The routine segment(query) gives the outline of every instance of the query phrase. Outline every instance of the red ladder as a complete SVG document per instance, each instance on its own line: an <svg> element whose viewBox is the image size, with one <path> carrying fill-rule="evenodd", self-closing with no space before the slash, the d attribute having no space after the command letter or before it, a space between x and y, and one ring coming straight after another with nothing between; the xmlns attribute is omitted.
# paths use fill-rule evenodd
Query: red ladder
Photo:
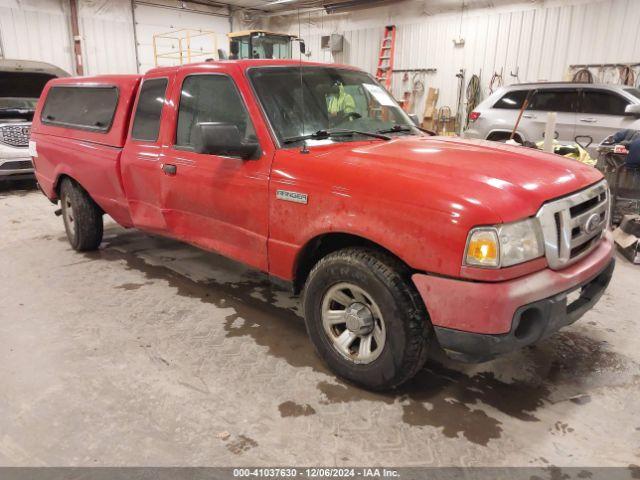
<svg viewBox="0 0 640 480"><path fill-rule="evenodd" d="M385 29L381 45L378 64L376 73L376 77L379 82L383 83L388 90L391 88L394 54L395 49L396 25L385 26Z"/></svg>

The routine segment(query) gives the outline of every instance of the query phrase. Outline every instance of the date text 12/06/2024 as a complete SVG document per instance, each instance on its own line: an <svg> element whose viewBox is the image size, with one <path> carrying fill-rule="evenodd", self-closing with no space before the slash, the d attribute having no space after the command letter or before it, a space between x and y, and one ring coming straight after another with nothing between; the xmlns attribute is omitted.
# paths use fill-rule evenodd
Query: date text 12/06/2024
<svg viewBox="0 0 640 480"><path fill-rule="evenodd" d="M359 477L366 478L390 478L399 477L399 473L396 469L378 468L279 468L242 468L240 469L233 469L233 477L239 478L246 477L287 478L301 477L312 478L355 478Z"/></svg>

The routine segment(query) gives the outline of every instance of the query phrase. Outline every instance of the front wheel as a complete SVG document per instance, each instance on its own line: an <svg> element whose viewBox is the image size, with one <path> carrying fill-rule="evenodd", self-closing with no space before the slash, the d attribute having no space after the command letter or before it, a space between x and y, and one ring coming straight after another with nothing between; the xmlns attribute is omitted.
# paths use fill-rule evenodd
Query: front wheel
<svg viewBox="0 0 640 480"><path fill-rule="evenodd" d="M347 380L372 390L385 390L394 388L413 377L423 366L427 357L428 344L432 332L422 300L410 281L410 273L406 267L389 255L370 249L350 248L335 252L323 258L313 269L305 285L304 296L305 319L308 333L318 353L334 372Z"/></svg>

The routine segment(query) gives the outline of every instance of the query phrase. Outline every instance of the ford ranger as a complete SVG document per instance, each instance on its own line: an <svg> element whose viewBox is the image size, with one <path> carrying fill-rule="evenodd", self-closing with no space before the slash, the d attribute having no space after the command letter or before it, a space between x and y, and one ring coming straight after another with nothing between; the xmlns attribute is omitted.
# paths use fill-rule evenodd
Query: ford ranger
<svg viewBox="0 0 640 480"><path fill-rule="evenodd" d="M156 68L142 75L55 79L48 83L36 109L30 143L37 179L47 198L59 204L70 245L79 252L100 247L105 212L121 225L172 237L243 262L289 284L302 295L307 331L320 357L342 378L377 391L399 386L423 367L430 347L441 347L449 356L466 361L484 361L539 340L578 319L598 301L613 274L614 263L609 221L609 187L595 168L550 154L486 141L433 137L418 129L385 89L370 75L352 67L281 60L237 60Z"/></svg>

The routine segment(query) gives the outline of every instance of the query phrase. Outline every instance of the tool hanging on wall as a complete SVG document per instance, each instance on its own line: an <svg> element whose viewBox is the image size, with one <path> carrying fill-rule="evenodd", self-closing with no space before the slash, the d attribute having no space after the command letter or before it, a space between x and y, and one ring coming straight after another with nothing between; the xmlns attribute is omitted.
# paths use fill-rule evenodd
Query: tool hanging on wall
<svg viewBox="0 0 640 480"><path fill-rule="evenodd" d="M405 85L405 89L401 103L402 109L409 113L413 113L415 105L417 99L421 98L425 90L424 80L423 82L424 75L424 71L416 71L411 78L411 85L407 85L409 82L409 73L405 72L403 76L403 85Z"/></svg>
<svg viewBox="0 0 640 480"><path fill-rule="evenodd" d="M629 86L635 86L639 74L638 69L640 63L619 64L612 63L608 64L588 64L570 65L566 76L574 82L583 83L592 83L617 84ZM597 74L592 73L594 69L597 69Z"/></svg>
<svg viewBox="0 0 640 480"><path fill-rule="evenodd" d="M470 79L467 86L466 95L467 106L466 110L465 127L468 127L470 114L476 107L479 103L481 91L480 81L480 77L474 74Z"/></svg>
<svg viewBox="0 0 640 480"><path fill-rule="evenodd" d="M457 99L456 114L455 118L456 124L456 131L460 134L462 130L463 100L463 96L465 76L465 69L460 69L458 73L455 75L458 80Z"/></svg>
<svg viewBox="0 0 640 480"><path fill-rule="evenodd" d="M519 66L516 66L515 72L510 71L510 76L516 80L515 83L520 83L519 74Z"/></svg>
<svg viewBox="0 0 640 480"><path fill-rule="evenodd" d="M381 44L376 74L376 78L379 82L383 83L389 91L391 87L395 46L396 28L394 24L389 26L386 26Z"/></svg>
<svg viewBox="0 0 640 480"><path fill-rule="evenodd" d="M587 68L582 68L577 71L574 75L572 81L578 83L594 83L594 79L593 75L589 69Z"/></svg>
<svg viewBox="0 0 640 480"><path fill-rule="evenodd" d="M502 67L500 73L494 72L494 73L489 84L489 91L491 95L497 88L503 86L503 69Z"/></svg>
<svg viewBox="0 0 640 480"><path fill-rule="evenodd" d="M628 65L619 67L619 76L621 85L631 86L635 86L636 72Z"/></svg>

